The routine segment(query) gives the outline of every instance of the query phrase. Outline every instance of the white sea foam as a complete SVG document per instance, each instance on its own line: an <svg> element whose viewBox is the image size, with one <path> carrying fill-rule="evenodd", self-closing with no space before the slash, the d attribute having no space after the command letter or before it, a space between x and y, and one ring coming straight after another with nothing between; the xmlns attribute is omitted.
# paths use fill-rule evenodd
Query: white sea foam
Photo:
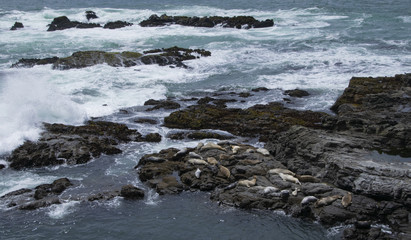
<svg viewBox="0 0 411 240"><path fill-rule="evenodd" d="M78 124L82 122L86 116L79 106L71 101L68 97L62 94L44 79L46 76L41 73L34 71L26 71L22 70L19 72L10 71L2 80L2 86L0 98L0 122L2 123L0 127L0 153L4 153L9 151L16 147L25 140L36 140L41 132L41 126L42 122L52 122Z"/></svg>
<svg viewBox="0 0 411 240"><path fill-rule="evenodd" d="M61 204L53 205L50 207L48 213L47 211L47 215L51 218L56 219L61 219L69 214L73 213L75 210L74 206L80 203L77 201L69 201Z"/></svg>
<svg viewBox="0 0 411 240"><path fill-rule="evenodd" d="M22 188L32 188L41 184L50 183L57 178L54 176L43 176L33 173L25 171L24 172L20 172L8 171L7 173L3 172L0 176L0 196L4 196L3 195L13 191L18 190Z"/></svg>

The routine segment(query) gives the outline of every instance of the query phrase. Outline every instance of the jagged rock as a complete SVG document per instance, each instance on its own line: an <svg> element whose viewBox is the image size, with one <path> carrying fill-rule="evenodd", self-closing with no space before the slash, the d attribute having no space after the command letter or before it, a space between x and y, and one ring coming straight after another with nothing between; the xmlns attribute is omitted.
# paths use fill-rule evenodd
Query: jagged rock
<svg viewBox="0 0 411 240"><path fill-rule="evenodd" d="M55 180L52 184L43 184L38 186L34 188L34 194L32 189L21 189L11 192L0 197L0 201L2 201L4 205L8 206L9 208L14 207L23 210L33 210L44 207L47 207L54 204L60 204L61 202L58 196L69 187L73 185L72 184L69 179L65 178Z"/></svg>
<svg viewBox="0 0 411 240"><path fill-rule="evenodd" d="M86 125L80 126L74 126L59 124L44 124L46 130L37 142L27 141L22 145L13 151L8 159L11 168L18 169L34 167L39 167L57 165L65 163L70 165L77 164L82 164L89 161L94 157L98 157L103 153L109 155L117 154L122 152L116 145L127 142L134 141L144 141L145 139L135 130L129 129L126 125L115 123L99 121L89 121Z"/></svg>
<svg viewBox="0 0 411 240"><path fill-rule="evenodd" d="M146 106L155 106L151 108L149 108L145 111L151 111L161 109L161 108L166 109L177 109L181 107L182 106L178 103L171 100L159 100L149 99L151 100L147 100L144 104Z"/></svg>
<svg viewBox="0 0 411 240"><path fill-rule="evenodd" d="M16 30L22 28L24 28L24 25L20 22L15 22L13 26L12 26L10 30Z"/></svg>
<svg viewBox="0 0 411 240"><path fill-rule="evenodd" d="M143 190L136 187L132 185L126 185L122 187L120 194L120 196L124 197L126 199L143 199L145 194Z"/></svg>
<svg viewBox="0 0 411 240"><path fill-rule="evenodd" d="M85 12L87 20L89 21L91 19L97 19L98 17L94 11L89 11L91 10Z"/></svg>
<svg viewBox="0 0 411 240"><path fill-rule="evenodd" d="M295 90L287 90L283 93L286 95L288 95L292 97L296 97L300 98L311 95L307 92L308 91L297 89L293 89Z"/></svg>
<svg viewBox="0 0 411 240"><path fill-rule="evenodd" d="M162 137L161 136L159 133L151 133L147 134L144 138L143 137L144 141L149 142L161 142Z"/></svg>
<svg viewBox="0 0 411 240"><path fill-rule="evenodd" d="M113 67L129 67L141 64L157 64L161 66L170 65L174 65L180 67L187 67L182 61L195 59L201 56L205 57L211 55L211 52L201 49L187 49L176 47L164 49L158 49L147 51L143 54L136 52L131 52L127 51L119 53L117 52L91 51L82 51L73 53L71 56L63 58L54 57L42 59L21 59L16 63L11 66L14 67L32 67L36 65L53 64L53 69L57 69L64 70L76 68L83 68L93 66L97 64L106 64Z"/></svg>
<svg viewBox="0 0 411 240"><path fill-rule="evenodd" d="M171 128L196 129L215 129L224 130L236 135L245 136L255 136L259 135L264 138L271 133L288 130L291 125L299 125L308 126L316 128L321 127L321 120L328 114L309 111L300 111L286 108L280 103L271 103L266 105L257 105L247 109L225 108L217 106L206 104L191 106L186 109L174 112L164 119L164 125Z"/></svg>
<svg viewBox="0 0 411 240"><path fill-rule="evenodd" d="M12 64L11 68L26 67L32 67L36 65L41 65L52 64L56 62L56 61L60 59L57 57L50 57L52 58L36 59L21 59L16 63Z"/></svg>
<svg viewBox="0 0 411 240"><path fill-rule="evenodd" d="M5 168L6 166L4 164L0 164L0 170Z"/></svg>
<svg viewBox="0 0 411 240"><path fill-rule="evenodd" d="M199 18L199 17L173 16L168 16L164 14L160 16L154 14L150 16L147 20L144 20L138 24L143 27L151 27L164 26L172 24L176 24L185 26L204 27L214 27L220 25L223 27L243 29L256 28L270 27L274 25L273 20L268 19L264 21L259 21L254 18L250 16L221 17L217 16Z"/></svg>
<svg viewBox="0 0 411 240"><path fill-rule="evenodd" d="M114 22L109 22L106 24L105 24L103 28L108 29L116 29L125 27L130 26L134 25L133 24L128 22L122 21L116 21Z"/></svg>
<svg viewBox="0 0 411 240"><path fill-rule="evenodd" d="M101 25L100 24L90 23L82 23L77 21L73 21L69 20L66 16L62 16L60 17L54 18L52 22L48 25L49 27L47 31L51 31L62 30L72 28L92 28L101 27Z"/></svg>
<svg viewBox="0 0 411 240"><path fill-rule="evenodd" d="M228 135L224 135L212 132L198 131L194 131L196 132L180 132L168 134L167 137L171 139L181 140L186 138L191 139L197 140L202 139L214 139L223 140L232 139L233 137Z"/></svg>

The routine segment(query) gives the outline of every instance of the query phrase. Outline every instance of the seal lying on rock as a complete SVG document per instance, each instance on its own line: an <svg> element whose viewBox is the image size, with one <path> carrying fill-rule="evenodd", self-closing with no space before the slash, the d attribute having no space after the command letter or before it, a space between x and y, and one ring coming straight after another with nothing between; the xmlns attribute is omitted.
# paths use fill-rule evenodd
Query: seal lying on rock
<svg viewBox="0 0 411 240"><path fill-rule="evenodd" d="M341 202L344 207L345 208L349 206L352 202L352 194L353 193L349 192L345 195L344 195Z"/></svg>
<svg viewBox="0 0 411 240"><path fill-rule="evenodd" d="M205 161L201 159L192 158L187 161L187 162L194 165L207 165L209 164Z"/></svg>
<svg viewBox="0 0 411 240"><path fill-rule="evenodd" d="M256 151L261 154L265 156L269 156L270 154L268 150L263 148L258 148Z"/></svg>
<svg viewBox="0 0 411 240"><path fill-rule="evenodd" d="M201 151L203 151L213 149L217 149L222 151L226 151L225 149L218 145L214 143L210 142L208 142L208 143L201 147Z"/></svg>
<svg viewBox="0 0 411 240"><path fill-rule="evenodd" d="M256 175L255 177L254 175L252 180L242 180L238 181L238 185L245 186L249 188L250 187L255 186L257 178L256 180Z"/></svg>
<svg viewBox="0 0 411 240"><path fill-rule="evenodd" d="M295 183L301 185L300 181L296 178L290 175L282 173L277 174L282 178L283 181L287 181Z"/></svg>
<svg viewBox="0 0 411 240"><path fill-rule="evenodd" d="M314 196L307 196L303 198L301 202L301 205L304 206L314 202L317 202L318 200L319 199Z"/></svg>
<svg viewBox="0 0 411 240"><path fill-rule="evenodd" d="M329 205L335 201L336 200L342 197L339 195L332 195L334 196L330 196L322 198L317 201L314 206L318 208L319 207L320 207L324 206Z"/></svg>
<svg viewBox="0 0 411 240"><path fill-rule="evenodd" d="M295 176L295 175L296 174L291 171L287 169L275 168L268 171L269 174L277 174L281 173L290 175Z"/></svg>
<svg viewBox="0 0 411 240"><path fill-rule="evenodd" d="M320 181L321 180L313 176L309 175L297 175L294 177L298 178L298 179L300 182L304 182L319 183Z"/></svg>
<svg viewBox="0 0 411 240"><path fill-rule="evenodd" d="M222 174L228 179L229 179L231 175L230 170L222 165L219 165L219 169Z"/></svg>
<svg viewBox="0 0 411 240"><path fill-rule="evenodd" d="M240 146L232 146L232 150L233 154L237 154L237 153L240 148Z"/></svg>
<svg viewBox="0 0 411 240"><path fill-rule="evenodd" d="M208 157L207 160L208 163L212 165L216 165L219 164L217 160L213 157Z"/></svg>

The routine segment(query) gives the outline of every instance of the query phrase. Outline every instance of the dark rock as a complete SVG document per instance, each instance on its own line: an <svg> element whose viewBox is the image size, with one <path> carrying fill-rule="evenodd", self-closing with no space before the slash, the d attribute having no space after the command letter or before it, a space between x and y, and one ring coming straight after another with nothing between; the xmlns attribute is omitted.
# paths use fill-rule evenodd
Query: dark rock
<svg viewBox="0 0 411 240"><path fill-rule="evenodd" d="M236 135L245 136L258 136L265 137L271 133L288 130L291 125L302 125L316 128L321 127L321 121L328 114L309 111L300 111L286 108L280 103L271 103L266 105L258 105L244 110L235 108L229 109L217 106L207 104L191 106L184 110L174 112L164 119L164 125L171 128L198 129L215 129L224 130Z"/></svg>
<svg viewBox="0 0 411 240"><path fill-rule="evenodd" d="M13 26L12 26L10 30L16 30L22 28L24 28L24 25L20 22L15 22Z"/></svg>
<svg viewBox="0 0 411 240"><path fill-rule="evenodd" d="M89 11L91 10L85 12L87 20L89 21L91 19L97 19L98 17L94 11Z"/></svg>
<svg viewBox="0 0 411 240"><path fill-rule="evenodd" d="M25 193L32 192L32 190L30 189L23 188L15 191L13 191L2 196L0 198L8 198L8 197L20 195Z"/></svg>
<svg viewBox="0 0 411 240"><path fill-rule="evenodd" d="M143 137L144 141L149 142L161 142L162 137L161 136L160 134L156 133L151 133L147 134L144 138Z"/></svg>
<svg viewBox="0 0 411 240"><path fill-rule="evenodd" d="M144 123L151 124L153 125L158 123L157 120L148 118L137 118L139 119L134 119L134 122L137 123Z"/></svg>
<svg viewBox="0 0 411 240"><path fill-rule="evenodd" d="M132 185L126 185L122 187L120 194L120 196L124 197L126 199L143 199L144 197L144 192L143 190L136 187Z"/></svg>
<svg viewBox="0 0 411 240"><path fill-rule="evenodd" d="M108 29L116 29L125 27L130 26L134 25L133 24L128 22L122 21L116 21L114 22L109 22L106 24L105 24L103 28Z"/></svg>
<svg viewBox="0 0 411 240"><path fill-rule="evenodd" d="M269 89L264 87L258 87L260 88L255 88L250 91L256 92L265 91L269 91Z"/></svg>
<svg viewBox="0 0 411 240"><path fill-rule="evenodd" d="M82 51L73 53L71 56L63 58L53 57L54 58L36 59L21 59L16 63L11 66L14 67L32 67L36 65L53 64L53 69L57 69L64 70L76 68L83 68L93 66L99 64L106 64L113 67L129 67L141 64L157 64L161 66L172 65L187 68L187 66L182 61L195 59L201 57L211 56L211 52L201 49L187 49L176 47L171 48L151 50L153 51L147 51L143 54L136 52L132 52L126 51L121 53L117 52L91 51Z"/></svg>
<svg viewBox="0 0 411 240"><path fill-rule="evenodd" d="M36 59L21 59L16 63L12 64L11 68L20 67L32 67L36 65L41 65L52 64L56 62L59 58L57 57L50 57L52 58Z"/></svg>
<svg viewBox="0 0 411 240"><path fill-rule="evenodd" d="M65 163L70 165L77 164L83 164L89 161L94 157L98 157L102 154L111 155L121 153L120 149L115 146L121 143L133 141L144 141L145 139L135 130L129 129L126 125L122 124L107 122L101 122L89 121L86 125L80 126L74 126L59 124L45 124L45 131L37 142L26 141L25 143L13 151L7 160L10 161L10 167L16 169L57 165Z"/></svg>
<svg viewBox="0 0 411 240"><path fill-rule="evenodd" d="M0 170L5 168L6 166L4 164L0 164Z"/></svg>
<svg viewBox="0 0 411 240"><path fill-rule="evenodd" d="M161 109L161 108L166 109L177 109L181 107L182 106L178 103L170 100L158 100L150 99L144 103L145 106L149 106L153 105L155 106L146 110L147 111L151 111Z"/></svg>
<svg viewBox="0 0 411 240"><path fill-rule="evenodd" d="M116 197L120 196L120 191L108 191L104 192L95 194L91 194L91 195L87 197L87 201L91 201L89 202L96 201L100 201L104 200L105 201L110 200Z"/></svg>
<svg viewBox="0 0 411 240"><path fill-rule="evenodd" d="M62 30L72 28L92 28L101 27L101 25L100 24L88 23L83 23L75 21L70 21L66 16L62 16L60 17L54 18L52 22L48 25L49 27L47 31L51 31Z"/></svg>
<svg viewBox="0 0 411 240"><path fill-rule="evenodd" d="M60 200L56 197L52 197L52 198L43 199L30 202L19 207L20 210L34 210L36 209L50 206L54 204L61 204Z"/></svg>
<svg viewBox="0 0 411 240"><path fill-rule="evenodd" d="M283 93L286 95L288 95L292 97L302 98L303 97L311 95L307 92L308 91L297 89L293 89L295 90L287 90Z"/></svg>
<svg viewBox="0 0 411 240"><path fill-rule="evenodd" d="M199 17L173 16L168 16L164 14L160 16L154 14L150 16L147 20L144 20L138 24L143 27L152 27L163 26L172 24L176 24L185 26L204 27L214 27L220 24L222 27L235 28L241 29L242 28L246 29L253 28L257 28L270 27L274 25L274 21L268 19L264 21L259 21L254 18L250 16L221 17L217 16L199 18Z"/></svg>

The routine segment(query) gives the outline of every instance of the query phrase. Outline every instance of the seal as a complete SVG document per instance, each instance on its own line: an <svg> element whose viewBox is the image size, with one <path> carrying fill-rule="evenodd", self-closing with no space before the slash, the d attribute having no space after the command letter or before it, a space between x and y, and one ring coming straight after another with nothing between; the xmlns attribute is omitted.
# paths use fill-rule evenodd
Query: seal
<svg viewBox="0 0 411 240"><path fill-rule="evenodd" d="M281 173L290 175L295 176L295 173L287 169L275 168L268 171L269 174L277 174Z"/></svg>
<svg viewBox="0 0 411 240"><path fill-rule="evenodd" d="M294 192L293 190L291 194L294 196L297 196L298 194L299 189L296 187L295 188Z"/></svg>
<svg viewBox="0 0 411 240"><path fill-rule="evenodd" d="M240 149L240 146L233 146L231 147L232 149L233 154L237 154L239 149Z"/></svg>
<svg viewBox="0 0 411 240"><path fill-rule="evenodd" d="M317 201L319 199L314 196L307 196L303 198L301 202L301 205L304 206Z"/></svg>
<svg viewBox="0 0 411 240"><path fill-rule="evenodd" d="M268 150L263 148L258 148L256 151L261 154L265 156L270 156L270 154Z"/></svg>
<svg viewBox="0 0 411 240"><path fill-rule="evenodd" d="M229 179L231 175L230 170L222 165L219 165L219 169L220 171L223 175L225 177L228 179Z"/></svg>
<svg viewBox="0 0 411 240"><path fill-rule="evenodd" d="M208 163L206 161L199 159L192 158L187 161L187 162L194 165L208 165Z"/></svg>
<svg viewBox="0 0 411 240"><path fill-rule="evenodd" d="M245 186L249 188L250 187L255 186L257 178L256 180L256 175L255 177L254 175L252 180L242 180L238 181L238 185Z"/></svg>
<svg viewBox="0 0 411 240"><path fill-rule="evenodd" d="M200 150L204 145L204 143L200 142L199 142L196 147L196 150Z"/></svg>
<svg viewBox="0 0 411 240"><path fill-rule="evenodd" d="M207 160L208 163L212 165L217 165L218 163L218 161L213 157L208 157Z"/></svg>
<svg viewBox="0 0 411 240"><path fill-rule="evenodd" d="M342 197L339 195L332 195L334 196L330 196L322 198L317 201L316 202L314 206L318 208L319 207L330 205L332 203L336 200Z"/></svg>
<svg viewBox="0 0 411 240"><path fill-rule="evenodd" d="M227 151L226 150L217 144L210 142L208 142L208 143L203 146L202 146L200 151L210 150L211 149L215 149L223 151Z"/></svg>
<svg viewBox="0 0 411 240"><path fill-rule="evenodd" d="M347 194L343 196L341 202L344 208L349 207L347 206L351 205L352 201L352 194L351 192L347 192Z"/></svg>
<svg viewBox="0 0 411 240"><path fill-rule="evenodd" d="M194 152L189 152L189 155L191 158L202 159L202 158L203 157L198 154Z"/></svg>
<svg viewBox="0 0 411 240"><path fill-rule="evenodd" d="M295 183L301 185L301 184L298 179L290 175L286 174L280 172L278 175L282 178L283 181L287 181Z"/></svg>
<svg viewBox="0 0 411 240"><path fill-rule="evenodd" d="M175 154L174 153L173 159L179 159L185 156L188 152L188 148L183 148L183 149L179 151Z"/></svg>
<svg viewBox="0 0 411 240"><path fill-rule="evenodd" d="M198 167L197 170L195 172L195 176L197 179L200 178L201 171Z"/></svg>

